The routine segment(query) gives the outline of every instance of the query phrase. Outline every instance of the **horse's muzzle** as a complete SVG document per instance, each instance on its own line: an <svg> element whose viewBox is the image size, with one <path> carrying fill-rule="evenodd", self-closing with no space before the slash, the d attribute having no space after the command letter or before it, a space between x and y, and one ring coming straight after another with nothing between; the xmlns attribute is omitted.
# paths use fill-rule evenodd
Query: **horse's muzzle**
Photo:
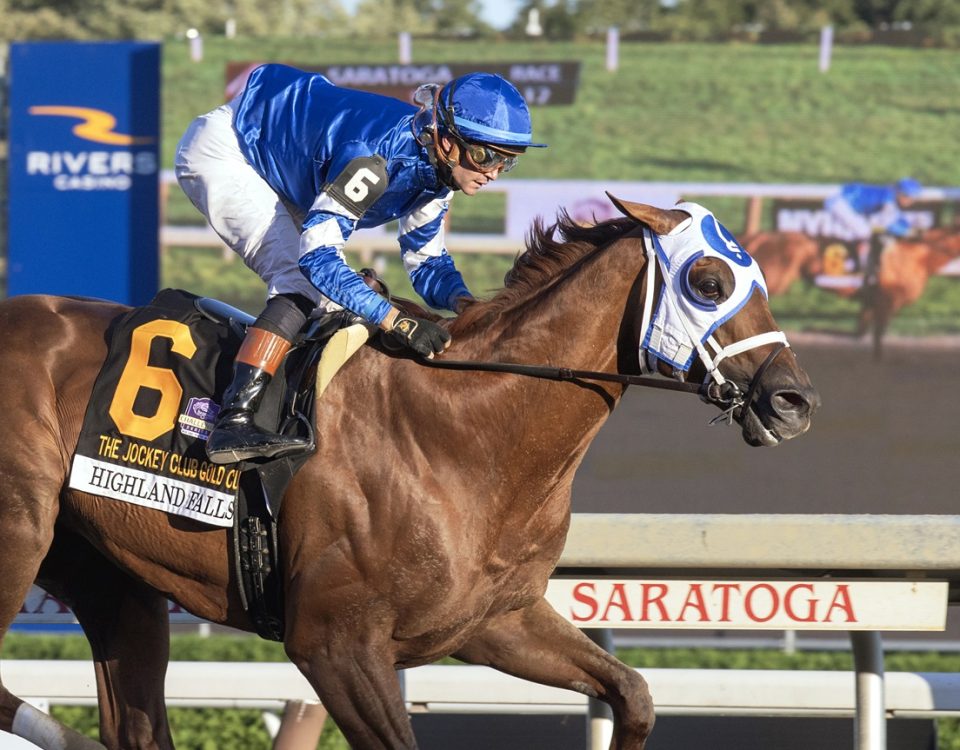
<svg viewBox="0 0 960 750"><path fill-rule="evenodd" d="M819 393L810 385L793 385L786 387L762 388L752 403L744 405L736 419L741 426L744 441L753 446L773 446L802 434L809 429L813 413L819 408L821 401Z"/></svg>

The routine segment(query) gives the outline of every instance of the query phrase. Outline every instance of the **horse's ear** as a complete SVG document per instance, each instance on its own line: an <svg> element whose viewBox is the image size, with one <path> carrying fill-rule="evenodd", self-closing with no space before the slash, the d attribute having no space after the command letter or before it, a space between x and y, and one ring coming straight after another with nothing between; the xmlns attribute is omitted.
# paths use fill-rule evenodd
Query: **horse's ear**
<svg viewBox="0 0 960 750"><path fill-rule="evenodd" d="M608 197L621 213L647 225L656 235L666 235L690 216L686 212L676 209L661 209L650 205L621 200L606 191Z"/></svg>

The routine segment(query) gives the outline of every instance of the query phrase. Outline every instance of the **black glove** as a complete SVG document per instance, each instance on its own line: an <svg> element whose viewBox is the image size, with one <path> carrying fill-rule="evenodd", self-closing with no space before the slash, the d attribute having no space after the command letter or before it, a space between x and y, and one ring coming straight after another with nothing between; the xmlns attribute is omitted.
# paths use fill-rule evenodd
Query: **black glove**
<svg viewBox="0 0 960 750"><path fill-rule="evenodd" d="M440 353L445 349L451 340L451 336L444 328L433 322L425 319L408 316L401 316L396 319L390 333L397 341L425 357L431 357L435 354Z"/></svg>

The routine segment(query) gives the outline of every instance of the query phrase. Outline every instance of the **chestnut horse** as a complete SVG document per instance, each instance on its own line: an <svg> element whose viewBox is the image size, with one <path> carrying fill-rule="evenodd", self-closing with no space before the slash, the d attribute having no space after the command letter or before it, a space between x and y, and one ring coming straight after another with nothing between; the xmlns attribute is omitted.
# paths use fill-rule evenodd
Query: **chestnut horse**
<svg viewBox="0 0 960 750"><path fill-rule="evenodd" d="M892 319L899 310L919 299L931 277L950 261L960 256L960 232L939 228L925 231L916 239L898 240L881 254L876 288L861 296L861 306L855 336L860 337L871 331L875 356L882 353L882 339ZM802 279L812 283L823 269L817 240L799 232L761 232L743 239L742 244L760 265L766 278L768 291L771 296L782 294L797 280ZM858 293L858 287L830 289L836 293L849 297Z"/></svg>
<svg viewBox="0 0 960 750"><path fill-rule="evenodd" d="M879 355L881 351L881 341L892 319L900 309L917 301L923 293L930 278L937 273L953 259L960 257L960 234L954 230L932 229L925 232L916 240L900 240L881 254L878 272L877 293L872 305L864 305L859 323L859 334L863 335L870 328L873 332L875 353Z"/></svg>
<svg viewBox="0 0 960 750"><path fill-rule="evenodd" d="M308 458L287 489L278 521L285 601L285 651L311 684L353 748L416 748L396 671L449 656L602 699L613 707L613 749L641 750L654 722L653 704L643 678L592 642L548 605L543 595L569 529L573 475L592 439L627 388L619 382L567 381L429 368L373 345L362 348L345 366L317 403L320 450ZM127 307L98 301L32 295L0 302L0 408L7 437L0 445L2 560L2 632L12 623L33 580L71 606L93 648L99 701L101 742L109 748L171 748L163 691L168 648L167 598L203 619L249 631L254 627L243 608L230 555L232 531L66 488L66 477L91 389L107 351L104 332ZM499 294L473 304L449 324L454 343L444 357L587 368L607 375L637 374L647 275L643 224L664 236L688 216L685 212L617 202L626 217L586 229L560 217L561 242L538 226ZM820 398L777 330L762 289L750 287L742 307L712 332L711 340L724 350L705 366L697 361L689 373L749 393L728 407L749 444L772 445L805 432ZM98 747L1 688L0 726L51 750ZM720 304L734 293L734 270L718 256L692 262L684 282L701 300Z"/></svg>

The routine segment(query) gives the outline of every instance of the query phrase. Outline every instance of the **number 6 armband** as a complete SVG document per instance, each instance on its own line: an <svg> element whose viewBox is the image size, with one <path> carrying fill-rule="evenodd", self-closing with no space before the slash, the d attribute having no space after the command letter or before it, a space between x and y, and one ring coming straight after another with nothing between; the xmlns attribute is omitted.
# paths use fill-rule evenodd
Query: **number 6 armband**
<svg viewBox="0 0 960 750"><path fill-rule="evenodd" d="M324 186L324 191L333 199L340 204L358 220L381 196L387 188L388 182L385 159L377 154L369 157L358 157L351 160L335 179Z"/></svg>

